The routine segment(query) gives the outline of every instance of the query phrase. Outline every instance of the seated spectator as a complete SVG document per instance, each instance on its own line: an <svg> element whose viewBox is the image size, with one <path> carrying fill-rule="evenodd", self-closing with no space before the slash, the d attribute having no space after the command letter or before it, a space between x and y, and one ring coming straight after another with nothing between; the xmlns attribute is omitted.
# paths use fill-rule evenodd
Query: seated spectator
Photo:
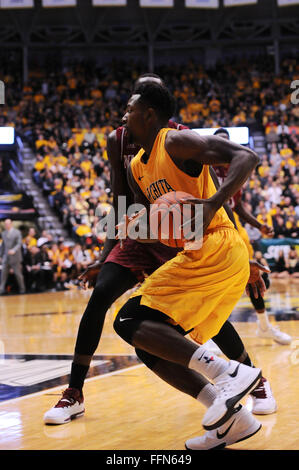
<svg viewBox="0 0 299 470"><path fill-rule="evenodd" d="M280 202L281 197L282 193L282 189L277 180L274 179L272 183L269 187L267 191L267 195L270 201L274 203L275 204L279 204Z"/></svg>
<svg viewBox="0 0 299 470"><path fill-rule="evenodd" d="M84 134L83 141L82 145L87 144L87 146L92 146L94 143L96 139L96 137L95 133L91 130L91 126L88 124L86 127L86 131Z"/></svg>
<svg viewBox="0 0 299 470"><path fill-rule="evenodd" d="M47 252L52 265L53 273L53 279L56 285L56 282L60 274L62 261L61 258L61 254L58 247L58 244L54 243L49 248Z"/></svg>
<svg viewBox="0 0 299 470"><path fill-rule="evenodd" d="M281 168L285 175L289 175L291 170L296 167L296 162L293 157L294 156L293 152L289 147L287 143L286 142L280 152L282 158L281 167Z"/></svg>
<svg viewBox="0 0 299 470"><path fill-rule="evenodd" d="M45 245L47 244L47 245L51 243L53 240L53 238L51 234L50 234L45 230L43 230L40 236L37 240L37 246L40 248Z"/></svg>
<svg viewBox="0 0 299 470"><path fill-rule="evenodd" d="M282 120L280 124L277 127L277 133L281 142L284 140L282 139L288 138L289 134L289 129L288 127L283 120Z"/></svg>
<svg viewBox="0 0 299 470"><path fill-rule="evenodd" d="M80 241L81 244L84 244L86 238L91 236L92 234L92 229L90 226L83 223L78 226L77 227L75 231L76 239Z"/></svg>
<svg viewBox="0 0 299 470"><path fill-rule="evenodd" d="M270 174L270 167L267 155L265 155L267 154L263 155L261 163L257 170L259 175L261 178L262 184L264 185L266 181L267 181Z"/></svg>
<svg viewBox="0 0 299 470"><path fill-rule="evenodd" d="M273 143L271 147L271 150L269 158L270 167L269 171L269 175L273 177L278 175L281 168L282 157L281 156L279 152L278 153L277 145Z"/></svg>
<svg viewBox="0 0 299 470"><path fill-rule="evenodd" d="M23 241L23 242L26 246L28 248L32 247L37 245L36 230L34 227L30 227L27 235Z"/></svg>
<svg viewBox="0 0 299 470"><path fill-rule="evenodd" d="M268 148L271 148L271 146L274 142L275 143L279 142L279 137L277 131L277 127L275 123L271 121L266 125L265 131L266 137L266 141L268 145Z"/></svg>
<svg viewBox="0 0 299 470"><path fill-rule="evenodd" d="M73 277L76 279L81 272L86 269L88 265L92 263L94 258L93 259L92 253L88 250L86 246L81 246L80 244L76 244L73 248L72 250L73 264Z"/></svg>
<svg viewBox="0 0 299 470"><path fill-rule="evenodd" d="M71 206L70 211L70 215L69 220L71 228L72 228L73 236L75 236L78 228L82 223L82 221L80 211L79 209L76 209Z"/></svg>
<svg viewBox="0 0 299 470"><path fill-rule="evenodd" d="M51 261L53 268L53 279L56 290L65 290L66 288L65 284L69 281L71 277L72 265L73 264L69 252L68 248L62 243L58 244L53 244L51 248L48 251L48 255Z"/></svg>
<svg viewBox="0 0 299 470"><path fill-rule="evenodd" d="M299 256L297 251L295 247L292 246L288 254L287 260L288 270L291 279L299 279Z"/></svg>
<svg viewBox="0 0 299 470"><path fill-rule="evenodd" d="M295 238L299 239L299 221L296 220L294 216L290 216L286 222L285 226L286 228L286 236L290 238Z"/></svg>
<svg viewBox="0 0 299 470"><path fill-rule="evenodd" d="M40 250L36 245L33 245L28 248L27 252L24 256L25 276L26 292L40 292L44 289L43 278L43 273L41 267L42 263L42 259L41 255Z"/></svg>
<svg viewBox="0 0 299 470"><path fill-rule="evenodd" d="M274 222L273 219L274 217L274 219L279 216L284 217L284 214L282 209L281 206L274 203L272 203L269 212L270 217L271 215L272 221L272 227Z"/></svg>
<svg viewBox="0 0 299 470"><path fill-rule="evenodd" d="M268 211L266 207L264 207L260 209L260 213L257 216L257 221L263 225L266 225L270 227L274 226L273 225L273 221L269 211ZM269 238L265 235L262 235L263 238Z"/></svg>
<svg viewBox="0 0 299 470"><path fill-rule="evenodd" d="M283 250L279 250L278 257L276 258L274 266L272 268L272 272L271 277L279 279L285 279L289 277L288 267L288 263L287 259Z"/></svg>
<svg viewBox="0 0 299 470"><path fill-rule="evenodd" d="M290 197L283 197L280 204L280 208L281 206L286 217L295 217L296 215L294 207L292 204L292 201Z"/></svg>
<svg viewBox="0 0 299 470"><path fill-rule="evenodd" d="M246 225L245 223L245 228L248 234L250 241L251 244L255 252L260 250L260 246L259 241L262 237L262 235L259 229L247 223Z"/></svg>
<svg viewBox="0 0 299 470"><path fill-rule="evenodd" d="M38 151L44 151L44 148L47 147L48 143L49 142L45 139L43 133L39 134L38 138L35 143L35 146Z"/></svg>
<svg viewBox="0 0 299 470"><path fill-rule="evenodd" d="M261 264L267 267L269 267L269 265L264 256L263 257L263 253L259 250L258 250L256 251L255 251L254 255L254 259L260 263Z"/></svg>
<svg viewBox="0 0 299 470"><path fill-rule="evenodd" d="M54 287L53 280L53 268L50 257L49 256L48 250L49 250L47 243L46 243L41 246L40 250L41 260L41 270L42 280L43 290L48 290L53 288Z"/></svg>
<svg viewBox="0 0 299 470"><path fill-rule="evenodd" d="M286 238L288 234L286 227L286 223L284 217L280 215L278 215L272 218L273 223L274 233L275 238Z"/></svg>

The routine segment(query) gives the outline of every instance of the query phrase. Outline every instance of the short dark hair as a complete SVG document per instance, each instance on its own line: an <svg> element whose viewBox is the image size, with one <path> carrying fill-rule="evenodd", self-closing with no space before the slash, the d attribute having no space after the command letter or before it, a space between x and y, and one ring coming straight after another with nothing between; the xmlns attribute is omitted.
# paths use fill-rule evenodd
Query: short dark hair
<svg viewBox="0 0 299 470"><path fill-rule="evenodd" d="M152 81L155 82L156 84L158 79L162 85L165 86L165 84L162 78L158 75L154 73L145 73L141 75L140 75L136 81L135 82L133 87L133 91L136 87L139 87L142 83L149 82L152 80L149 79L153 79ZM146 81L141 79L147 79Z"/></svg>
<svg viewBox="0 0 299 470"><path fill-rule="evenodd" d="M223 134L223 133L228 135L229 138L229 132L224 128L218 128L214 133L214 135Z"/></svg>
<svg viewBox="0 0 299 470"><path fill-rule="evenodd" d="M175 100L173 96L168 89L168 88L155 82L146 82L141 84L134 89L134 94L140 94L140 101L147 106L153 108L156 112L160 119L166 122L174 115L175 111Z"/></svg>
<svg viewBox="0 0 299 470"><path fill-rule="evenodd" d="M158 75L154 73L145 73L141 75L140 75L138 79L137 80L137 81L142 78L145 78L150 77L155 78L161 80L161 82L163 82L162 78Z"/></svg>

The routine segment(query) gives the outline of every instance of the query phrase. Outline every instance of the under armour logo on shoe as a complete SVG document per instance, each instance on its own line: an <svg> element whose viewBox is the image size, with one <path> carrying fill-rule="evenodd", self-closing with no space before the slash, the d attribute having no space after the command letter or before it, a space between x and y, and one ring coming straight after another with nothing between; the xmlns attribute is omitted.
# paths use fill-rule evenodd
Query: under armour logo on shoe
<svg viewBox="0 0 299 470"><path fill-rule="evenodd" d="M208 356L204 356L205 362L208 364L213 361L214 361L214 360L213 356L209 357Z"/></svg>

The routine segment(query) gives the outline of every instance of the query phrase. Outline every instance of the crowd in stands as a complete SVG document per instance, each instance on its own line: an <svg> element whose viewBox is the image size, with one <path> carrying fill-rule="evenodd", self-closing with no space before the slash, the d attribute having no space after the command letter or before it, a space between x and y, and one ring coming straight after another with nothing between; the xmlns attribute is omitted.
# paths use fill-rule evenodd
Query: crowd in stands
<svg viewBox="0 0 299 470"><path fill-rule="evenodd" d="M67 243L62 239L55 242L50 234L44 231L38 237L34 228L30 228L28 234L23 241L23 251L24 255L23 260L25 284L27 292L40 292L53 289L58 290L70 289L78 284L78 276L84 269L98 258L100 248L96 245L82 245L78 243Z"/></svg>
<svg viewBox="0 0 299 470"><path fill-rule="evenodd" d="M89 265L98 259L100 247L95 244L83 244L72 242L66 242L62 239L54 240L51 234L44 230L39 233L33 226L26 230L26 234L22 241L22 269L27 293L34 293L52 290L62 290L71 289L79 285L78 276ZM16 281L12 273L7 282L6 292L17 291Z"/></svg>
<svg viewBox="0 0 299 470"><path fill-rule="evenodd" d="M111 208L110 171L106 146L108 133L121 124L121 118L134 83L139 75L147 71L140 65L114 62L108 65L99 67L92 64L77 64L56 72L31 71L27 85L21 85L17 75L9 74L4 78L7 92L6 104L0 117L0 125L14 125L17 131L34 148L36 159L32 176L36 184L40 186L49 203L56 212L76 243L73 248L65 247L63 243L41 246L37 243L27 247L27 256L30 262L37 258L51 264L54 284L64 283L75 277L85 264L96 258L106 235L95 235L95 225L99 218L106 215ZM201 65L191 62L184 65L162 66L156 70L176 97L177 109L174 119L191 127L215 127L248 126L251 132L261 131L265 134L266 150L257 169L244 188L243 197L246 209L262 223L273 227L276 238L299 238L299 106L292 104L290 83L299 78L299 66L295 58L283 59L279 76L275 76L272 58L263 57L252 60L241 60L218 64L214 69L207 70ZM298 251L290 248L289 258L285 260L286 272L294 277L299 270ZM249 235L256 249L260 248L259 241L263 236L258 230L246 225Z"/></svg>

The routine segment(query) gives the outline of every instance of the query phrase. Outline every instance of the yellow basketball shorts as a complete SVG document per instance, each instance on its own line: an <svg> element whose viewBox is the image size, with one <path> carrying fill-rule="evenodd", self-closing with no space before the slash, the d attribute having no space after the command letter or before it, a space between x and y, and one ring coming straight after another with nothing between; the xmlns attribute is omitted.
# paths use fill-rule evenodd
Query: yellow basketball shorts
<svg viewBox="0 0 299 470"><path fill-rule="evenodd" d="M249 259L247 249L242 239L236 230L231 228L214 229L214 230L204 236L202 248L198 250L187 250L180 252L172 259L168 261L147 278L138 290L133 293L131 297L141 296L140 304L160 311L168 316L172 324L179 324L185 331L194 330L189 334L195 341L202 344L217 334L244 292L249 276Z"/></svg>

